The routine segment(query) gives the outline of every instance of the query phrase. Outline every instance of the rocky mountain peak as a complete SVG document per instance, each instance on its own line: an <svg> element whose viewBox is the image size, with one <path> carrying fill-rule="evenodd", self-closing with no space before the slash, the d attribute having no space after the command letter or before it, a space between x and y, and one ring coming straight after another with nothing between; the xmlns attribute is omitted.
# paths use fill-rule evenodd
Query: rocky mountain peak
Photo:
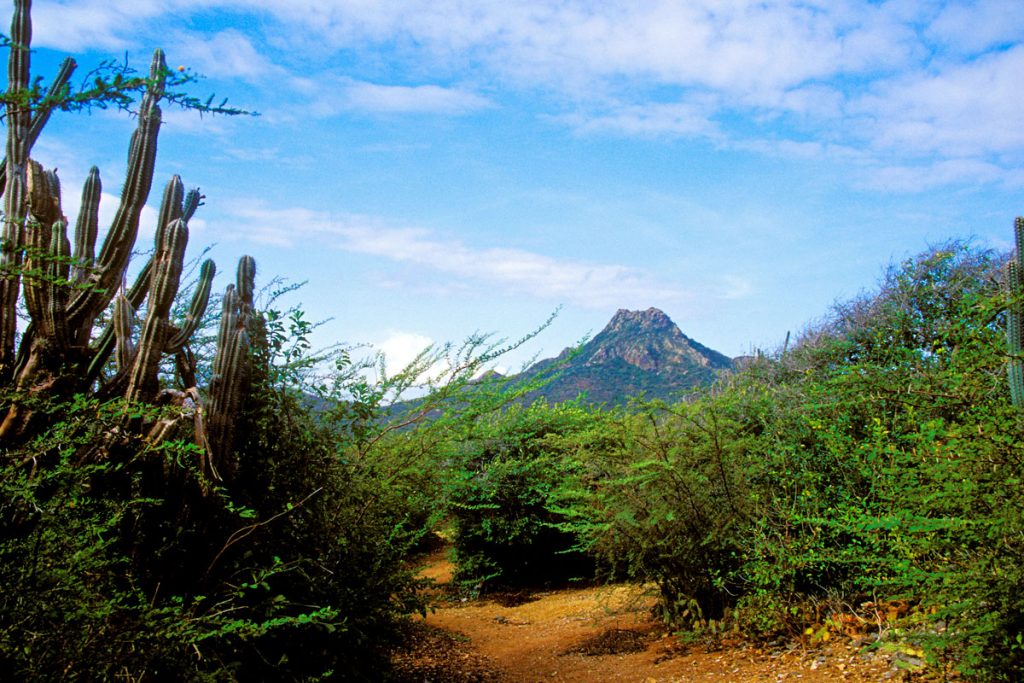
<svg viewBox="0 0 1024 683"><path fill-rule="evenodd" d="M697 386L710 384L721 371L732 367L732 359L687 337L663 311L653 307L645 310L618 310L603 330L575 352L568 349L557 358L538 362L527 374L540 371L560 362L564 364L555 380L539 392L551 402L575 399L581 393L594 403L620 404L640 393L653 397L672 399Z"/></svg>
<svg viewBox="0 0 1024 683"><path fill-rule="evenodd" d="M651 307L644 311L633 311L625 309L619 309L607 325L604 331L617 332L630 329L639 331L670 330L677 327L664 312L657 308Z"/></svg>
<svg viewBox="0 0 1024 683"><path fill-rule="evenodd" d="M729 359L689 339L663 311L653 307L643 311L619 310L604 329L584 348L584 362L588 365L600 365L618 361L646 371L679 370L683 368L709 368L720 369L730 366Z"/></svg>

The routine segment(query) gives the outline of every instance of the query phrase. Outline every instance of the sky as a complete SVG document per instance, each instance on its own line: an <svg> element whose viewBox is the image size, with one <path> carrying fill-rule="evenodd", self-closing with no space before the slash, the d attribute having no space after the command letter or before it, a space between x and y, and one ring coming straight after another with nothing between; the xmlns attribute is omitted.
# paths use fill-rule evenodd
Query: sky
<svg viewBox="0 0 1024 683"><path fill-rule="evenodd" d="M165 49L169 64L204 76L190 91L204 100L211 93L260 116L210 117L165 106L151 205L173 173L208 197L192 225L190 254L210 246L222 291L242 253L256 257L261 279L306 283L283 303L301 305L310 320L323 321L313 341L322 346L337 342L383 350L393 368L430 343L457 342L476 332L517 340L559 310L555 322L524 348L497 361L500 370L514 370L533 357L547 357L601 330L617 309L661 308L693 339L731 356L772 348L826 314L831 304L872 288L886 266L954 237L1008 250L1024 187L1024 3L1019 0L936 1L788 0L645 0L641 2L558 0L37 0L34 4L33 70L48 80L66 53L80 62L76 83L105 58L116 58L144 71L154 47ZM98 165L105 183L103 214L113 216L133 120L121 111L56 115L32 153L43 165L60 169L65 212L73 219L88 167ZM145 212L142 241L152 237L153 209Z"/></svg>

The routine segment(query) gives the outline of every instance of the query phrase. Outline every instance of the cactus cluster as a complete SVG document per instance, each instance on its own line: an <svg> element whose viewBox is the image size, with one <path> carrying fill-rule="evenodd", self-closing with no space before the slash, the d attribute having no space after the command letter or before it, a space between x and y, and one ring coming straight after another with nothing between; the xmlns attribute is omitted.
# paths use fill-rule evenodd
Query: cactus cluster
<svg viewBox="0 0 1024 683"><path fill-rule="evenodd" d="M1007 312L1007 331L1008 349L1010 356L1008 364L1008 377L1011 400L1015 407L1024 411L1024 217L1016 217L1014 226L1015 238L1015 250L1007 266L1008 274L1008 284L1010 300Z"/></svg>
<svg viewBox="0 0 1024 683"><path fill-rule="evenodd" d="M160 102L168 72L162 51L154 53L129 150L126 176L116 214L97 255L96 250L102 184L98 168L89 170L72 239L61 206L61 187L56 171L46 170L29 155L50 114L51 106L22 104L29 87L31 26L28 0L17 0L12 24L7 113L8 132L0 183L4 211L0 251L0 387L14 390L0 419L0 441L27 438L34 430L34 417L27 397L39 394L65 396L91 391L106 399L121 396L130 402L180 404L195 424L196 437L207 449L211 474L230 451L233 419L245 394L255 266L251 256L241 259L237 283L227 288L212 380L205 408L195 381L195 360L188 345L208 306L215 269L212 261L203 262L189 310L182 321L173 321L172 310L181 281L189 232L188 223L202 201L198 189L186 193L181 179L175 175L165 187L159 212L153 253L129 289L124 280L152 183L161 118ZM181 387L161 390L159 376L164 358L174 358ZM180 417L164 419L144 427L152 438L163 438L174 432ZM75 69L74 61L67 59L50 89L50 96L62 92ZM17 320L20 303L31 321L20 331Z"/></svg>

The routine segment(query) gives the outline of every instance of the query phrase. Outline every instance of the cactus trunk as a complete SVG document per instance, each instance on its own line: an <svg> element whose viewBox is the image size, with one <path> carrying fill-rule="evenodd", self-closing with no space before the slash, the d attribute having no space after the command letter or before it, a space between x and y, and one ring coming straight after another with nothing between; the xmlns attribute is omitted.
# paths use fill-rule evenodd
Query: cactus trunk
<svg viewBox="0 0 1024 683"><path fill-rule="evenodd" d="M1007 312L1007 337L1009 357L1007 369L1010 394L1013 405L1020 410L1024 410L1024 281L1024 218L1018 216L1015 221L1015 251L1008 265L1008 287L1010 300Z"/></svg>

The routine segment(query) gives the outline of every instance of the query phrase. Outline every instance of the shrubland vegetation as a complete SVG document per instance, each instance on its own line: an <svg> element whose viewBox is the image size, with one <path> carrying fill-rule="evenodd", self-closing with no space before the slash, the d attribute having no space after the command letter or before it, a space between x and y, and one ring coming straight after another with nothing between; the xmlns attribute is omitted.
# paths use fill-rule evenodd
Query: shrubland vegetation
<svg viewBox="0 0 1024 683"><path fill-rule="evenodd" d="M282 311L254 296L253 264L243 258L237 282L220 298L220 319L203 318L212 265L178 296L190 205L176 181L169 184L152 259L132 289L118 291L152 174L155 129L136 134L123 219L97 257L85 236L70 248L55 177L28 161L32 142L51 111L80 106L64 75L46 94L27 75L27 3L19 1L12 46L16 77L4 100L9 131L5 181L4 283L0 451L0 678L7 680L381 680L404 618L427 608L414 558L438 532L452 538L461 583L470 593L600 578L655 584L663 617L683 633L699 635L738 630L751 637L823 641L850 627L920 651L931 664L979 680L1019 680L1024 674L1024 415L1009 397L1021 398L1019 263L1004 277L1005 256L954 241L892 266L876 289L835 307L783 350L763 354L680 403L640 402L619 410L518 400L532 388L497 379L473 380L502 349L474 337L462 348L430 350L401 372L371 382L346 353L310 354L310 325L298 310ZM108 83L94 98L145 91L140 129L157 124L166 68L158 57L148 78ZM400 405L393 400L428 375L425 398Z"/></svg>

